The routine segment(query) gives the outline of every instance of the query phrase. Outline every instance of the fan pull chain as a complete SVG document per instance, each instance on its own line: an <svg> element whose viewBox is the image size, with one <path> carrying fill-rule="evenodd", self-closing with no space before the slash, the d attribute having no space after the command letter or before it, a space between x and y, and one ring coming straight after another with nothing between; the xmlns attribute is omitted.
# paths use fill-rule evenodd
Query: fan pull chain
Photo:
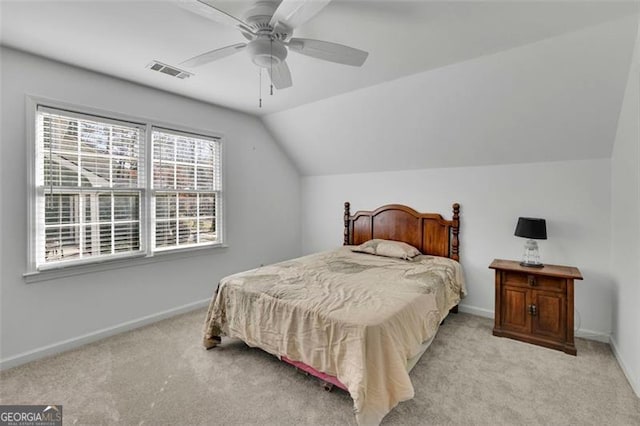
<svg viewBox="0 0 640 426"><path fill-rule="evenodd" d="M270 40L270 94L272 97L273 93L273 53L272 49L273 45L273 37L271 37Z"/></svg>
<svg viewBox="0 0 640 426"><path fill-rule="evenodd" d="M259 108L262 108L262 69L260 66L259 71Z"/></svg>

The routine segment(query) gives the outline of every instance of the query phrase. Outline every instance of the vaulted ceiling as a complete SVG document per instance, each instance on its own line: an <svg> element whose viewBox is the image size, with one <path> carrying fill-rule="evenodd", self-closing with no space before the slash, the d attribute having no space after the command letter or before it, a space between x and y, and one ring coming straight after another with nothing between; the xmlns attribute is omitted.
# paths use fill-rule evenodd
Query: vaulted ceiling
<svg viewBox="0 0 640 426"><path fill-rule="evenodd" d="M338 42L371 52L363 68L343 66L291 53L288 59L295 85L269 96L263 86L263 108L258 108L259 87L258 70L243 53L191 70L196 75L183 81L145 68L153 59L173 65L204 51L244 41L239 31L181 9L175 1L5 1L1 1L1 41L5 45L150 86L262 116L267 127L304 174L318 174L604 157L610 154L637 28L636 2L438 1L335 0L295 32L295 36ZM242 16L253 2L206 0L236 16Z"/></svg>
<svg viewBox="0 0 640 426"><path fill-rule="evenodd" d="M637 31L637 17L633 16L554 37L530 44L438 68L266 116L263 121L305 175L316 175L430 168L607 158L611 155Z"/></svg>

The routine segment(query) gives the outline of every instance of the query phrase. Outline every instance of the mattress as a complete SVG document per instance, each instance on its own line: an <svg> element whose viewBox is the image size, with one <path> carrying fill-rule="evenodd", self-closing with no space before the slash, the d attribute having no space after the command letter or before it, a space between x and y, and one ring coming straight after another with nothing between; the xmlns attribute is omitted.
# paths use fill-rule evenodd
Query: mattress
<svg viewBox="0 0 640 426"><path fill-rule="evenodd" d="M345 385L354 401L356 419L360 425L378 424L387 413L401 401L410 399L415 395L407 370L410 363L414 365L426 348L423 344L433 339L440 323L466 292L460 264L450 259L431 256L418 256L410 261L352 252L348 246L336 250L315 254L233 275L222 280L208 310L204 333L205 346L210 347L218 344L220 336L236 337L277 356L300 362L328 375L334 376Z"/></svg>

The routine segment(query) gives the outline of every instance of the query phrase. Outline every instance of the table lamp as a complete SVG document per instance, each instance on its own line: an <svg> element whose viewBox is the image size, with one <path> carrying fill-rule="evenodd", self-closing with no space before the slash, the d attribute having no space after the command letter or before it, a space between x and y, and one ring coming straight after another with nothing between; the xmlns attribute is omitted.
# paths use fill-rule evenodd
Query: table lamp
<svg viewBox="0 0 640 426"><path fill-rule="evenodd" d="M526 238L525 246L522 261L520 265L528 267L541 267L545 266L541 262L538 247L537 240L547 240L546 224L545 219L537 218L519 217L515 232L515 236Z"/></svg>

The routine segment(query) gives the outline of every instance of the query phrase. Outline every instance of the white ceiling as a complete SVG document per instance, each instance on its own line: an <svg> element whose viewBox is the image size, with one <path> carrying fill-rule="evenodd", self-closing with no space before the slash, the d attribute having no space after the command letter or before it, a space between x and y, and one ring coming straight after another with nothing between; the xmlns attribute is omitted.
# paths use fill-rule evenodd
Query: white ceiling
<svg viewBox="0 0 640 426"><path fill-rule="evenodd" d="M322 175L397 170L603 158L610 158L637 33L638 18L631 16L519 47L417 74L265 116L263 121L304 175ZM537 177L522 175L523 188Z"/></svg>
<svg viewBox="0 0 640 426"><path fill-rule="evenodd" d="M202 52L245 40L236 30L211 21L180 8L175 1L10 1L2 0L1 35L3 44L65 62L198 99L260 115L281 111L399 78L531 43L622 17L635 12L635 4L627 2L460 2L335 0L296 32L296 36L321 39L350 45L370 52L370 57L361 69L325 62L293 53L288 58L294 81L294 87L279 91L273 96L264 95L264 108L258 109L258 70L244 53L195 69L195 76L186 80L179 80L148 70L145 66L154 59L173 65ZM209 0L230 13L240 16L252 2Z"/></svg>

